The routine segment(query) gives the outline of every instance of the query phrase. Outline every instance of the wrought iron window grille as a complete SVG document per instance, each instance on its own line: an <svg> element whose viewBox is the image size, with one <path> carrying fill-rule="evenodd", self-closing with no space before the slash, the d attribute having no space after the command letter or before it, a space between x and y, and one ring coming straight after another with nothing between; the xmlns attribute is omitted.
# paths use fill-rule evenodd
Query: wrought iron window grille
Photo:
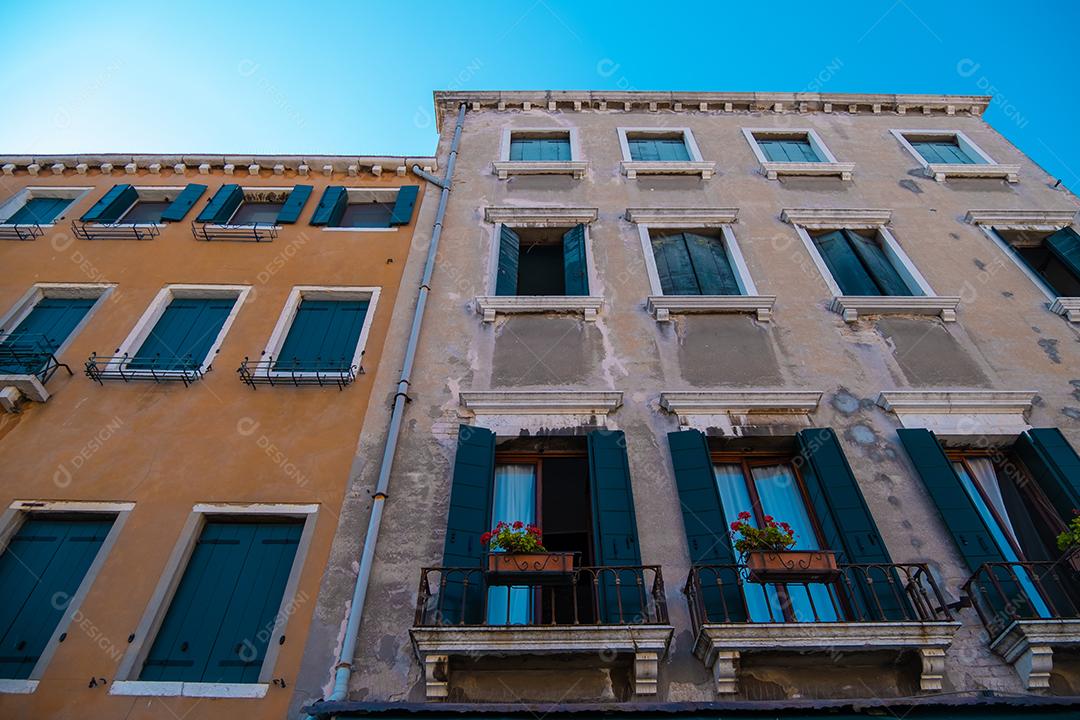
<svg viewBox="0 0 1080 720"><path fill-rule="evenodd" d="M87 240L149 240L160 235L159 225L154 224L115 223L111 224L83 223L77 221L72 221L72 229L75 236L80 239Z"/></svg>
<svg viewBox="0 0 1080 720"><path fill-rule="evenodd" d="M337 386L340 391L356 380L357 375L365 372L362 365L356 365L344 360L327 360L317 359L309 361L275 359L270 354L256 360L245 357L237 371L242 381L254 390L259 384L272 386L281 385L304 386L308 385L327 386Z"/></svg>
<svg viewBox="0 0 1080 720"><path fill-rule="evenodd" d="M270 242L278 236L279 227L272 223L258 223L239 225L234 225L192 222L192 232L196 240L206 241Z"/></svg>
<svg viewBox="0 0 1080 720"><path fill-rule="evenodd" d="M95 353L85 362L85 375L102 386L105 380L120 380L125 382L150 380L156 383L173 382L181 382L186 386L202 378L204 373L211 370L212 366L203 367L189 356L183 358L173 357L135 358L126 353L121 356L99 356Z"/></svg>

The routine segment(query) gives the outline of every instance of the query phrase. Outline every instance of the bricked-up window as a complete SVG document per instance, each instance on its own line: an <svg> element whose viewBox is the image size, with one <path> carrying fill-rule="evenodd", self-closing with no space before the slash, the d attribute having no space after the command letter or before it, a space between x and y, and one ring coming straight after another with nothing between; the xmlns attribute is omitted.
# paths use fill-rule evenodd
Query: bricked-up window
<svg viewBox="0 0 1080 720"><path fill-rule="evenodd" d="M879 236L872 231L843 229L823 232L813 236L814 244L843 294L853 296L909 296L920 293L903 277L898 269L896 260L890 254Z"/></svg>
<svg viewBox="0 0 1080 720"><path fill-rule="evenodd" d="M585 244L586 232L584 224L566 228L513 228L503 225L500 229L496 296L572 296L589 295Z"/></svg>
<svg viewBox="0 0 1080 720"><path fill-rule="evenodd" d="M1026 231L1013 231L994 228L994 232L1006 241L1020 259L1045 282L1056 295L1064 297L1080 297L1080 235L1070 226L1053 233L1042 233Z"/></svg>

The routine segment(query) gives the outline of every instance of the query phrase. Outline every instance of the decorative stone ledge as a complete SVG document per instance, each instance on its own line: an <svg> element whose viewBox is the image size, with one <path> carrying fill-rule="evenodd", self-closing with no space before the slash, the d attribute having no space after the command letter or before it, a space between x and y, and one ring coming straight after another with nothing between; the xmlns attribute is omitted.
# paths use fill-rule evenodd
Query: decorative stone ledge
<svg viewBox="0 0 1080 720"><path fill-rule="evenodd" d="M703 180L711 179L715 171L715 163L704 161L629 161L623 160L621 164L622 171L628 179L633 179L640 175L700 175Z"/></svg>
<svg viewBox="0 0 1080 720"><path fill-rule="evenodd" d="M958 163L930 163L925 168L926 175L938 182L944 182L950 178L1004 178L1010 183L1015 183L1019 181L1018 174L1020 169L1020 165L1008 165L985 163L962 164Z"/></svg>
<svg viewBox="0 0 1080 720"><path fill-rule="evenodd" d="M657 691L658 662L666 655L673 632L671 625L621 626L503 626L413 627L410 632L415 652L425 671L426 692L428 700L439 700L448 697L451 678L450 658L454 656L507 655L594 654L599 664L612 654L633 654L634 690L638 696L654 696Z"/></svg>
<svg viewBox="0 0 1080 720"><path fill-rule="evenodd" d="M989 644L992 650L1014 666L1029 691L1048 690L1050 685L1050 676L1053 665L1053 648L1080 648L1080 618L1058 619L1017 620Z"/></svg>
<svg viewBox="0 0 1080 720"><path fill-rule="evenodd" d="M783 176L827 176L838 177L844 181L850 181L856 164L852 162L774 162L768 161L761 164L761 172L770 180L775 180Z"/></svg>
<svg viewBox="0 0 1080 720"><path fill-rule="evenodd" d="M220 683L157 681L128 681L114 681L109 690L109 695L124 696L173 697L177 696L201 698L264 698L269 686L265 683Z"/></svg>
<svg viewBox="0 0 1080 720"><path fill-rule="evenodd" d="M941 691L945 660L945 652L961 622L876 622L864 623L846 622L842 623L759 623L709 624L702 626L695 643L694 652L713 673L717 694L730 694L738 692L738 672L741 655L750 652L816 652L825 654L831 659L844 653L888 650L918 652L922 661L920 688L925 692Z"/></svg>
<svg viewBox="0 0 1080 720"><path fill-rule="evenodd" d="M35 692L39 682L38 680L8 679L0 679L0 694L31 694Z"/></svg>
<svg viewBox="0 0 1080 720"><path fill-rule="evenodd" d="M818 408L822 392L816 391L754 390L694 391L663 391L660 396L660 405L662 409L680 416L680 425L684 417L693 415L748 414L754 413L773 414L809 414Z"/></svg>
<svg viewBox="0 0 1080 720"><path fill-rule="evenodd" d="M1032 407L1036 393L1031 391L971 390L932 390L928 391L882 391L877 400L877 405L886 411L895 413L903 427L931 429L941 435L966 436L975 434L1013 436L1023 432L1030 428L1024 417Z"/></svg>
<svg viewBox="0 0 1080 720"><path fill-rule="evenodd" d="M499 179L506 179L512 175L570 175L576 179L583 178L589 165L586 161L495 161L492 168Z"/></svg>
<svg viewBox="0 0 1080 720"><path fill-rule="evenodd" d="M1049 309L1053 312L1063 316L1072 323L1080 323L1080 297L1057 297L1051 304Z"/></svg>
<svg viewBox="0 0 1080 720"><path fill-rule="evenodd" d="M327 167L332 172L346 173L351 166L370 172L376 167L396 167L402 175L415 164L430 172L437 168L437 160L433 157L386 156L294 155L261 155L102 154L80 155L0 156L0 165L8 175L23 169L33 176L43 167L71 169L82 174L77 168L82 165L108 176L114 168L123 168L127 174L135 174L140 168L152 172L168 167L178 174L189 168L197 168L200 174L208 174L212 168L231 174L236 167L275 167L300 172L302 168ZM11 165L11 172L7 172L7 165Z"/></svg>
<svg viewBox="0 0 1080 720"><path fill-rule="evenodd" d="M603 304L603 298L599 296L477 296L476 301L478 312L482 314L484 322L494 322L497 313L509 314L514 313L582 313L585 321L590 322L595 321L598 312Z"/></svg>
<svg viewBox="0 0 1080 720"><path fill-rule="evenodd" d="M1052 232L1058 230L1071 224L1076 216L1076 210L986 210L974 209L968 211L965 217L965 222L975 225L988 226L1012 230L1030 230Z"/></svg>
<svg viewBox="0 0 1080 720"><path fill-rule="evenodd" d="M885 209L827 209L805 208L790 208L782 210L781 219L791 224L814 230L821 229L829 230L838 228L857 229L875 229L887 224L891 221L891 210Z"/></svg>
<svg viewBox="0 0 1080 720"><path fill-rule="evenodd" d="M489 391L462 391L459 396L460 404L464 409L477 415L505 414L528 415L548 414L565 415L606 415L614 411L622 405L623 392L619 391L529 390L493 390Z"/></svg>
<svg viewBox="0 0 1080 720"><path fill-rule="evenodd" d="M855 322L860 316L894 314L921 315L937 315L945 322L956 322L956 314L960 301L960 296L834 296L829 308L842 316L845 322Z"/></svg>
<svg viewBox="0 0 1080 720"><path fill-rule="evenodd" d="M629 222L647 225L651 227L718 227L736 222L738 213L738 208L627 208L625 216Z"/></svg>
<svg viewBox="0 0 1080 720"><path fill-rule="evenodd" d="M596 221L598 214L598 208L564 207L527 207L489 206L484 209L485 221L489 223L501 223L515 227L556 227L569 225L588 224Z"/></svg>
<svg viewBox="0 0 1080 720"><path fill-rule="evenodd" d="M662 296L649 296L646 301L646 309L658 322L669 321L671 313L755 313L758 320L767 323L771 318L776 296L713 295L683 296L676 295Z"/></svg>

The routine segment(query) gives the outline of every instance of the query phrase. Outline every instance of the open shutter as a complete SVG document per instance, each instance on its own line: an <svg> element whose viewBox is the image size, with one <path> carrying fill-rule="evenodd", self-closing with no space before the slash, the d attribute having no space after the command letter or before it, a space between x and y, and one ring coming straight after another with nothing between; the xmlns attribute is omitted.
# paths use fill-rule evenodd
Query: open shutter
<svg viewBox="0 0 1080 720"><path fill-rule="evenodd" d="M296 185L290 193L282 208L279 212L276 219L276 224L292 224L296 222L313 190L312 186L308 185Z"/></svg>
<svg viewBox="0 0 1080 720"><path fill-rule="evenodd" d="M737 561L731 543L705 435L696 429L668 433L668 438L691 565L735 565ZM702 579L702 622L744 622L747 618L745 600L733 573L705 573Z"/></svg>
<svg viewBox="0 0 1080 720"><path fill-rule="evenodd" d="M314 226L325 226L334 227L339 224L347 205L347 193L346 188L339 186L329 186L325 189L309 223Z"/></svg>
<svg viewBox="0 0 1080 720"><path fill-rule="evenodd" d="M185 188L160 216L161 221L178 222L182 220L207 189L206 185L190 183Z"/></svg>
<svg viewBox="0 0 1080 720"><path fill-rule="evenodd" d="M635 513L625 438L623 431L594 430L588 434L588 447L592 501L594 545L597 567L635 567L641 564ZM624 624L635 622L642 612L648 587L637 585L640 577L638 569L621 571L601 572L599 579L599 606L601 623Z"/></svg>
<svg viewBox="0 0 1080 720"><path fill-rule="evenodd" d="M1051 251L1069 270L1076 279L1080 283L1080 235L1070 227L1065 227L1046 239L1046 245Z"/></svg>
<svg viewBox="0 0 1080 720"><path fill-rule="evenodd" d="M741 293L722 242L718 239L710 238L690 233L683 234L696 281L702 295L737 295Z"/></svg>
<svg viewBox="0 0 1080 720"><path fill-rule="evenodd" d="M479 539L489 528L494 477L495 433L482 427L460 425L454 467L443 559L444 577L440 578L442 596L439 602L439 622L449 625L482 623L484 617L485 589L481 570L485 551ZM446 568L466 569L466 572L446 573Z"/></svg>
<svg viewBox="0 0 1080 720"><path fill-rule="evenodd" d="M1053 505L1065 523L1072 521L1074 510L1080 510L1080 457L1058 428L1041 428L1027 431L1020 436L1014 446L1014 450Z"/></svg>
<svg viewBox="0 0 1080 720"><path fill-rule="evenodd" d="M499 296L517 296L520 239L518 235L504 224L501 229L495 294Z"/></svg>
<svg viewBox="0 0 1080 720"><path fill-rule="evenodd" d="M226 223L243 201L244 196L242 188L236 184L225 184L216 192L207 205L196 218L196 222L222 224Z"/></svg>
<svg viewBox="0 0 1080 720"><path fill-rule="evenodd" d="M862 265L849 244L843 231L833 231L815 239L815 243L834 279L844 295L861 296L875 296L881 293Z"/></svg>
<svg viewBox="0 0 1080 720"><path fill-rule="evenodd" d="M419 186L401 186L398 191L389 222L391 226L408 225L411 221L413 214L415 204L419 190Z"/></svg>
<svg viewBox="0 0 1080 720"><path fill-rule="evenodd" d="M900 275L885 253L884 249L878 241L846 229L844 232L856 254L861 260L879 287L882 294L892 296L912 296L912 291Z"/></svg>
<svg viewBox="0 0 1080 720"><path fill-rule="evenodd" d="M564 274L565 282L565 294L569 296L580 296L589 295L585 246L585 228L584 224L578 224L563 235Z"/></svg>
<svg viewBox="0 0 1080 720"><path fill-rule="evenodd" d="M122 213L128 209L138 198L138 193L131 184L116 184L79 219L86 224L92 222L104 224L115 223Z"/></svg>
<svg viewBox="0 0 1080 720"><path fill-rule="evenodd" d="M798 432L796 436L802 461L800 468L808 492L809 500L823 533L826 547L839 553L840 563L888 566L892 561L834 431L829 428L815 428ZM865 575L856 571L848 577L853 602L862 620L873 621L913 619L914 615L903 593L903 584L890 568L880 567L867 570Z"/></svg>

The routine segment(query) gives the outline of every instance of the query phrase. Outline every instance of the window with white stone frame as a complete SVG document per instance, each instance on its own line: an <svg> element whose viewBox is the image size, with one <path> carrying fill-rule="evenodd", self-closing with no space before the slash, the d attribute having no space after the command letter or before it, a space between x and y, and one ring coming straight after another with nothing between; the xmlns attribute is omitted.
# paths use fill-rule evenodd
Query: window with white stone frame
<svg viewBox="0 0 1080 720"><path fill-rule="evenodd" d="M493 163L495 174L502 180L514 175L569 175L575 178L583 178L588 164L583 160L578 130L574 128L504 128L502 132L499 159Z"/></svg>
<svg viewBox="0 0 1080 720"><path fill-rule="evenodd" d="M50 227L65 218L71 207L93 189L88 187L54 187L35 186L23 188L0 205L0 239L32 240L42 234L41 227Z"/></svg>
<svg viewBox="0 0 1080 720"><path fill-rule="evenodd" d="M890 131L904 149L918 161L927 176L941 183L951 178L1002 178L1011 183L1018 182L1019 165L1013 164L1005 165L997 162L965 134L958 130L914 129L907 130L895 129Z"/></svg>
<svg viewBox="0 0 1080 720"><path fill-rule="evenodd" d="M834 176L850 181L855 163L838 161L815 130L809 129L766 128L743 128L743 133L760 165L762 174L772 181L782 176Z"/></svg>
<svg viewBox="0 0 1080 720"><path fill-rule="evenodd" d="M704 161L690 128L638 127L618 127L617 131L623 160L621 166L625 175L632 179L640 175L698 175L703 179L710 179L714 173L715 163Z"/></svg>

